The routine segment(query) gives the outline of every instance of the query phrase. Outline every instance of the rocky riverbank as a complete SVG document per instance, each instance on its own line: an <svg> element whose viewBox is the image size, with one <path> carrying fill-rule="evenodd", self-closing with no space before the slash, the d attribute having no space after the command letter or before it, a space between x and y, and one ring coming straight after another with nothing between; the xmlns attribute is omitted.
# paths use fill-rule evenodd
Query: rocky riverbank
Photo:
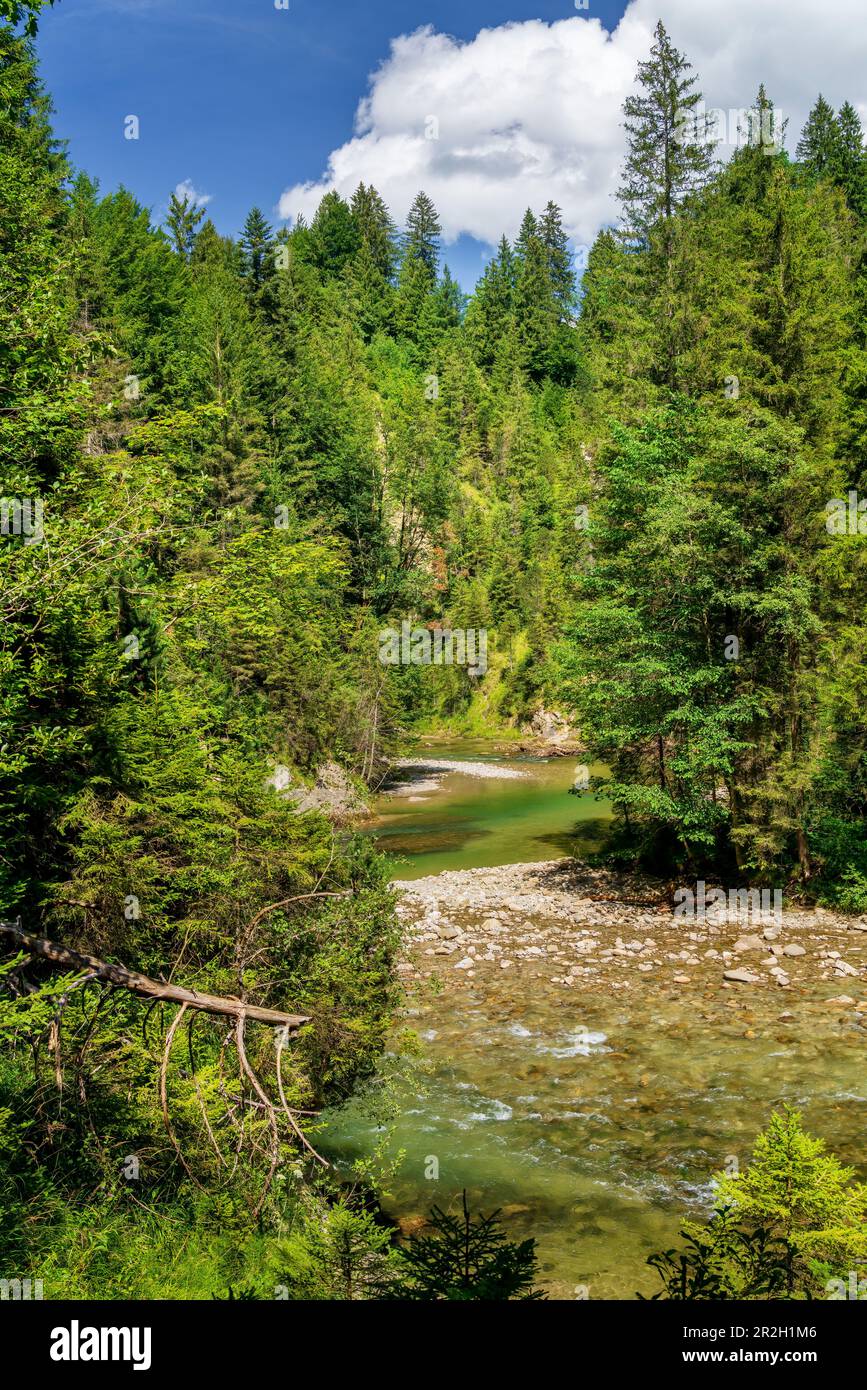
<svg viewBox="0 0 867 1390"><path fill-rule="evenodd" d="M477 983L509 971L527 977L527 987L588 993L652 990L662 995L692 993L705 998L731 991L734 1008L740 995L772 991L777 1002L803 1000L850 1014L852 1022L867 1028L867 917L854 918L822 909L788 909L775 918L749 919L730 908L717 921L675 916L662 882L635 873L615 873L567 860L452 872L394 884L401 896L398 911L407 926L407 952L400 969L408 980L441 979Z"/></svg>

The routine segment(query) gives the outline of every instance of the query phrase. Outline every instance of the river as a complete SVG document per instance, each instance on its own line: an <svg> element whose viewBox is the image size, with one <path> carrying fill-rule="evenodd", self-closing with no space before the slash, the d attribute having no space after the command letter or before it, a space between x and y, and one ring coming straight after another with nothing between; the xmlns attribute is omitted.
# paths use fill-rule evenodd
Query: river
<svg viewBox="0 0 867 1390"><path fill-rule="evenodd" d="M837 939L819 933L787 990L722 985L719 963L688 942L686 967L661 956L652 974L639 975L622 951L564 989L559 972L543 955L571 948L548 944L500 969L490 956L468 973L430 944L408 1002L408 1022L418 1032L427 1073L406 1081L386 1152L405 1155L388 1185L384 1206L412 1230L433 1203L453 1209L464 1187L475 1210L502 1208L511 1238L537 1237L542 1282L554 1298L629 1298L660 1286L646 1263L648 1253L677 1244L680 1221L709 1211L714 1171L748 1160L753 1139L774 1106L787 1099L803 1109L807 1124L862 1175L867 1093L864 1060L867 1016L832 1003L841 988L826 957ZM568 796L577 764L568 758L533 761L489 755L479 745L437 748L432 760L476 762L524 775L499 779L455 771L413 769L414 790L380 799L372 831L410 893L414 884L444 885L443 919L463 927L474 915L452 902L455 871L535 864L589 851L603 840L608 809L590 796ZM360 1097L326 1120L325 1148L342 1166L371 1153L386 1132L366 1098ZM505 898L498 917L543 943L553 939L547 926L533 936L533 910ZM634 935L662 939L644 916ZM484 880L494 903L497 874Z"/></svg>

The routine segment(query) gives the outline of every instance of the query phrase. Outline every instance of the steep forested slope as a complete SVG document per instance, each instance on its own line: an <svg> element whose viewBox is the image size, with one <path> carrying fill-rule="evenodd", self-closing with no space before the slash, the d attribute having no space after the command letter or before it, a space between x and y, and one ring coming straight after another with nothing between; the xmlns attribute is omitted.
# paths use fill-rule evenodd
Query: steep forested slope
<svg viewBox="0 0 867 1390"><path fill-rule="evenodd" d="M818 103L793 159L758 135L720 166L699 137L675 133L698 99L688 67L660 29L628 115L622 226L601 231L579 288L557 206L526 212L513 245L504 237L468 301L445 269L437 211L421 191L400 233L374 187L325 196L313 221L278 232L253 208L238 242L222 237L200 208L173 195L163 229L126 189L103 193L56 143L28 44L0 30L0 612L0 914L68 945L192 988L311 1015L314 1024L287 1050L264 1032L245 1049L218 1022L185 1018L176 1046L171 1017L7 957L2 969L2 1204L8 1254L53 1253L62 1289L118 1288L150 1247L161 1212L197 1235L200 1276L179 1271L174 1289L220 1289L264 1232L294 1232L299 1243L282 1252L301 1288L323 1288L322 1210L288 1160L317 1106L345 1095L375 1070L396 998L391 900L376 856L316 813L299 816L284 791L333 757L360 780L373 780L408 729L443 726L498 732L544 703L570 709L591 754L609 765L622 857L789 884L863 910L867 902L864 620L865 546L865 168L857 114ZM488 668L382 663L380 634L406 621L416 628L488 631ZM277 1117L256 1092L258 1077L283 1100ZM753 130L767 130L771 105L760 91ZM142 1169L139 1188L123 1172L131 1154ZM116 1231L114 1256L101 1253L106 1228Z"/></svg>

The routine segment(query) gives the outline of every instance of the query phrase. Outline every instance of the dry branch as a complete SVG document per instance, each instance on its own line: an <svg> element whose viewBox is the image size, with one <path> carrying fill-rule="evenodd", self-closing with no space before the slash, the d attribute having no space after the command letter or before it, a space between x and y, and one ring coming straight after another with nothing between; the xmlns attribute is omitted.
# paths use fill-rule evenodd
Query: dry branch
<svg viewBox="0 0 867 1390"><path fill-rule="evenodd" d="M97 958L25 932L18 923L0 922L0 932L31 953L70 970L86 970L95 978L113 986L126 989L142 997L182 1004L190 1008L239 1020L249 1019L294 1031L310 1021L308 1016L290 1014L249 1004L239 999L212 995L157 981L123 966L102 961Z"/></svg>

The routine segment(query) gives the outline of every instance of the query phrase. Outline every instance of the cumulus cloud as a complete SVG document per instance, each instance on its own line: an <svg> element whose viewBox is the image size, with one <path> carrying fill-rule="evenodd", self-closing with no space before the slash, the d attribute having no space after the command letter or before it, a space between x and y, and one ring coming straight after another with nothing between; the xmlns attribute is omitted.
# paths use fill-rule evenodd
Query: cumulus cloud
<svg viewBox="0 0 867 1390"><path fill-rule="evenodd" d="M438 206L447 242L465 232L490 243L504 232L513 236L526 206L539 210L551 197L562 206L566 229L576 245L591 242L599 227L617 216L614 198L624 146L621 107L633 84L637 61L646 57L660 12L676 46L683 50L697 69L708 108L749 107L761 81L789 123L788 144L791 149L819 89L836 106L847 98L860 107L867 42L860 0L763 0L709 0L633 0L615 31L609 35L598 19L575 16L549 24L535 19L482 30L471 42L460 42L427 26L393 39L389 55L374 73L357 110L353 136L332 153L321 179L286 188L277 207L281 218L312 217L322 196L333 189L348 198L360 181L375 184L400 223L421 187Z"/></svg>
<svg viewBox="0 0 867 1390"><path fill-rule="evenodd" d="M194 187L191 180L187 178L175 186L174 193L177 199L182 202L187 201L198 207L203 207L211 201L212 195L199 192Z"/></svg>

